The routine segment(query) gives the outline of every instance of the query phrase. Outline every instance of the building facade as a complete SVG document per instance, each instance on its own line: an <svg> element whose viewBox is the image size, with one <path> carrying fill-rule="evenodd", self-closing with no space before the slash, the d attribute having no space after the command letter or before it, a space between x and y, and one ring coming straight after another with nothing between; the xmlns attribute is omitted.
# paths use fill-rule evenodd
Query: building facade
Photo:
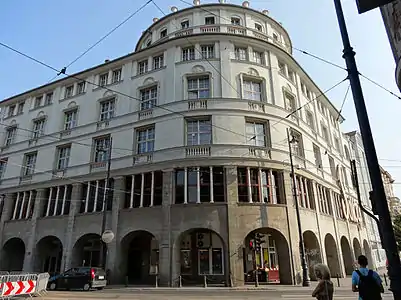
<svg viewBox="0 0 401 300"><path fill-rule="evenodd" d="M346 135L349 140L349 147L351 150L350 158L355 161L358 179L360 194L363 206L371 212L372 212L372 205L368 194L373 190L372 187L366 157L361 135L358 131L354 131L346 134ZM375 220L364 214L365 222L369 238L369 241L372 252L372 267L379 269L384 268L386 263L386 255L385 251L382 247L379 229Z"/></svg>
<svg viewBox="0 0 401 300"><path fill-rule="evenodd" d="M401 91L401 66L400 62L401 56L401 0L396 0L388 4L380 7L381 12L384 23L394 57L396 64L395 77L397 85Z"/></svg>
<svg viewBox="0 0 401 300"><path fill-rule="evenodd" d="M107 246L106 266L113 282L154 283L156 273L162 284L177 285L181 275L183 285L204 280L242 285L250 278L249 273L257 266L268 270L267 280L289 284L298 282L301 271L298 232L290 172L289 144L292 149L301 222L309 267L318 262L327 263L334 275L344 276L352 273L355 257L362 253L372 254L365 222L358 207L350 173L348 141L339 128L340 114L314 83L293 57L290 37L283 27L265 12L254 11L246 1L242 6L220 3L199 5L195 0L195 6L180 10L173 8L172 13L153 23L141 36L133 53L5 100L1 102L3 142L1 150L1 189L3 207L0 221L1 269L58 272L74 266L99 264L102 211L107 210L106 229L113 231L115 237ZM253 253L248 245L256 232L264 235L261 252ZM110 183L105 182L109 152L111 156ZM286 138L288 129L291 142Z"/></svg>
<svg viewBox="0 0 401 300"><path fill-rule="evenodd" d="M400 206L400 202L399 198L395 196L394 191L394 186L393 188L394 180L390 173L383 168L381 166L381 171L382 179L386 196L386 197L390 212L392 218L399 214Z"/></svg>

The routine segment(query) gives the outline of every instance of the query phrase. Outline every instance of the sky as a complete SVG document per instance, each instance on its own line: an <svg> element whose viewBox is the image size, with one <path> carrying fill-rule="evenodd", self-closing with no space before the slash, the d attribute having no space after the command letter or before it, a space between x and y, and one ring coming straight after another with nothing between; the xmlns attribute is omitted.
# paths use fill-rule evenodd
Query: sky
<svg viewBox="0 0 401 300"><path fill-rule="evenodd" d="M66 1L40 0L34 1L15 0L2 2L0 13L0 41L58 69L65 66L146 2L148 0L120 0L116 1L94 0L72 0ZM250 0L250 6L255 9L267 9L272 17L283 24L292 39L293 46L345 67L342 55L342 44L334 8L333 0ZM395 82L395 63L379 9L358 15L355 0L342 0L344 11L352 45L355 51L359 71L398 95L400 94ZM394 96L365 80L361 79L378 156L381 164L395 179L394 188L396 196L401 197L401 140L397 138L401 125L401 101ZM122 26L82 58L68 68L67 73L74 73L102 63L107 59L114 59L132 52L141 33L152 24L152 18L164 16L150 3L139 13ZM45 84L56 75L54 71L16 54L7 49L0 47L0 100ZM295 58L323 91L328 89L346 77L346 72L297 51L293 51ZM349 93L342 112L346 120L342 125L343 132L352 131L359 128L351 93ZM344 83L326 95L339 110L343 101L349 83ZM168 14L172 5L180 9L189 6L179 0L154 0ZM217 0L201 0L201 3L217 3ZM226 3L241 4L242 1L227 0Z"/></svg>

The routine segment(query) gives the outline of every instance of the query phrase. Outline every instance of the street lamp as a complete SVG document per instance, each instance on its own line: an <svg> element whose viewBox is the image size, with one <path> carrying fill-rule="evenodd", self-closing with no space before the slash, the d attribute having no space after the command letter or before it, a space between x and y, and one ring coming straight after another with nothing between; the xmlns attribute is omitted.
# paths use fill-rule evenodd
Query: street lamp
<svg viewBox="0 0 401 300"><path fill-rule="evenodd" d="M308 267L306 261L305 252L305 248L301 223L299 205L298 201L297 192L296 180L295 175L293 162L292 149L291 144L296 142L294 138L290 139L290 133L287 127L287 136L289 148L289 152L291 169L291 173L293 189L293 196L296 210L297 220L299 239L299 246L301 259L302 271L302 285L306 287L310 286L310 281L308 271Z"/></svg>
<svg viewBox="0 0 401 300"><path fill-rule="evenodd" d="M104 146L102 149L97 149L97 151L101 152L106 153L108 154L107 163L107 170L104 191L103 201L102 208L103 206L103 211L101 229L101 241L100 246L99 265L100 267L105 268L105 262L106 258L105 251L105 243L103 240L103 233L104 235L106 229L107 211L108 193L110 182L110 172L111 162L112 142L112 138L110 137L108 150L107 148L106 150Z"/></svg>

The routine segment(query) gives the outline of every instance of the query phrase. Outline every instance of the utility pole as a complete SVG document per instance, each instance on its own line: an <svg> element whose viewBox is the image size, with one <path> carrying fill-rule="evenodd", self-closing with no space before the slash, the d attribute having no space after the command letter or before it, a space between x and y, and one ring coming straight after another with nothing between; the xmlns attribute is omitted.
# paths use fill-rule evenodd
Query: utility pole
<svg viewBox="0 0 401 300"><path fill-rule="evenodd" d="M395 238L388 206L375 147L365 103L355 59L355 53L351 46L341 3L341 0L334 0L335 7L340 30L344 48L343 53L343 57L345 60L359 124L373 190L373 200L376 205L382 231L382 242L385 249L389 263L390 290L393 291L394 299L401 300L401 266Z"/></svg>
<svg viewBox="0 0 401 300"><path fill-rule="evenodd" d="M296 180L295 175L293 161L292 151L290 135L289 129L287 127L287 136L289 148L289 152L291 168L291 173L293 189L293 196L296 210L297 220L299 239L299 247L301 259L302 271L302 286L306 287L310 286L310 283L308 271L308 267L306 262L305 249L303 234L301 223L299 207L297 192Z"/></svg>
<svg viewBox="0 0 401 300"><path fill-rule="evenodd" d="M100 150L107 153L108 153L107 164L107 170L104 190L103 205L103 211L101 229L101 235L102 236L106 229L107 211L108 197L108 193L110 184L110 173L111 163L112 143L112 139L110 136L109 146L107 150L105 149ZM99 263L100 267L104 268L105 270L106 260L106 248L107 250L105 243L101 236L101 243L100 256Z"/></svg>

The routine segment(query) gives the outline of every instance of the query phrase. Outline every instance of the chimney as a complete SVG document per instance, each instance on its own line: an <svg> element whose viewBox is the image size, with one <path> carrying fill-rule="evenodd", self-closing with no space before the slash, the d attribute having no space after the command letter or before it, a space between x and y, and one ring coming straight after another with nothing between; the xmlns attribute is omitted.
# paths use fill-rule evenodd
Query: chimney
<svg viewBox="0 0 401 300"><path fill-rule="evenodd" d="M154 19L153 17L153 23L155 23L159 20L156 16Z"/></svg>
<svg viewBox="0 0 401 300"><path fill-rule="evenodd" d="M172 8L171 6L171 11L174 13L178 11L178 8L174 6Z"/></svg>
<svg viewBox="0 0 401 300"><path fill-rule="evenodd" d="M250 3L248 2L250 1L244 1L242 4L243 7L248 8L249 8Z"/></svg>
<svg viewBox="0 0 401 300"><path fill-rule="evenodd" d="M269 15L269 11L265 9L265 10L262 11L263 14L268 15Z"/></svg>

